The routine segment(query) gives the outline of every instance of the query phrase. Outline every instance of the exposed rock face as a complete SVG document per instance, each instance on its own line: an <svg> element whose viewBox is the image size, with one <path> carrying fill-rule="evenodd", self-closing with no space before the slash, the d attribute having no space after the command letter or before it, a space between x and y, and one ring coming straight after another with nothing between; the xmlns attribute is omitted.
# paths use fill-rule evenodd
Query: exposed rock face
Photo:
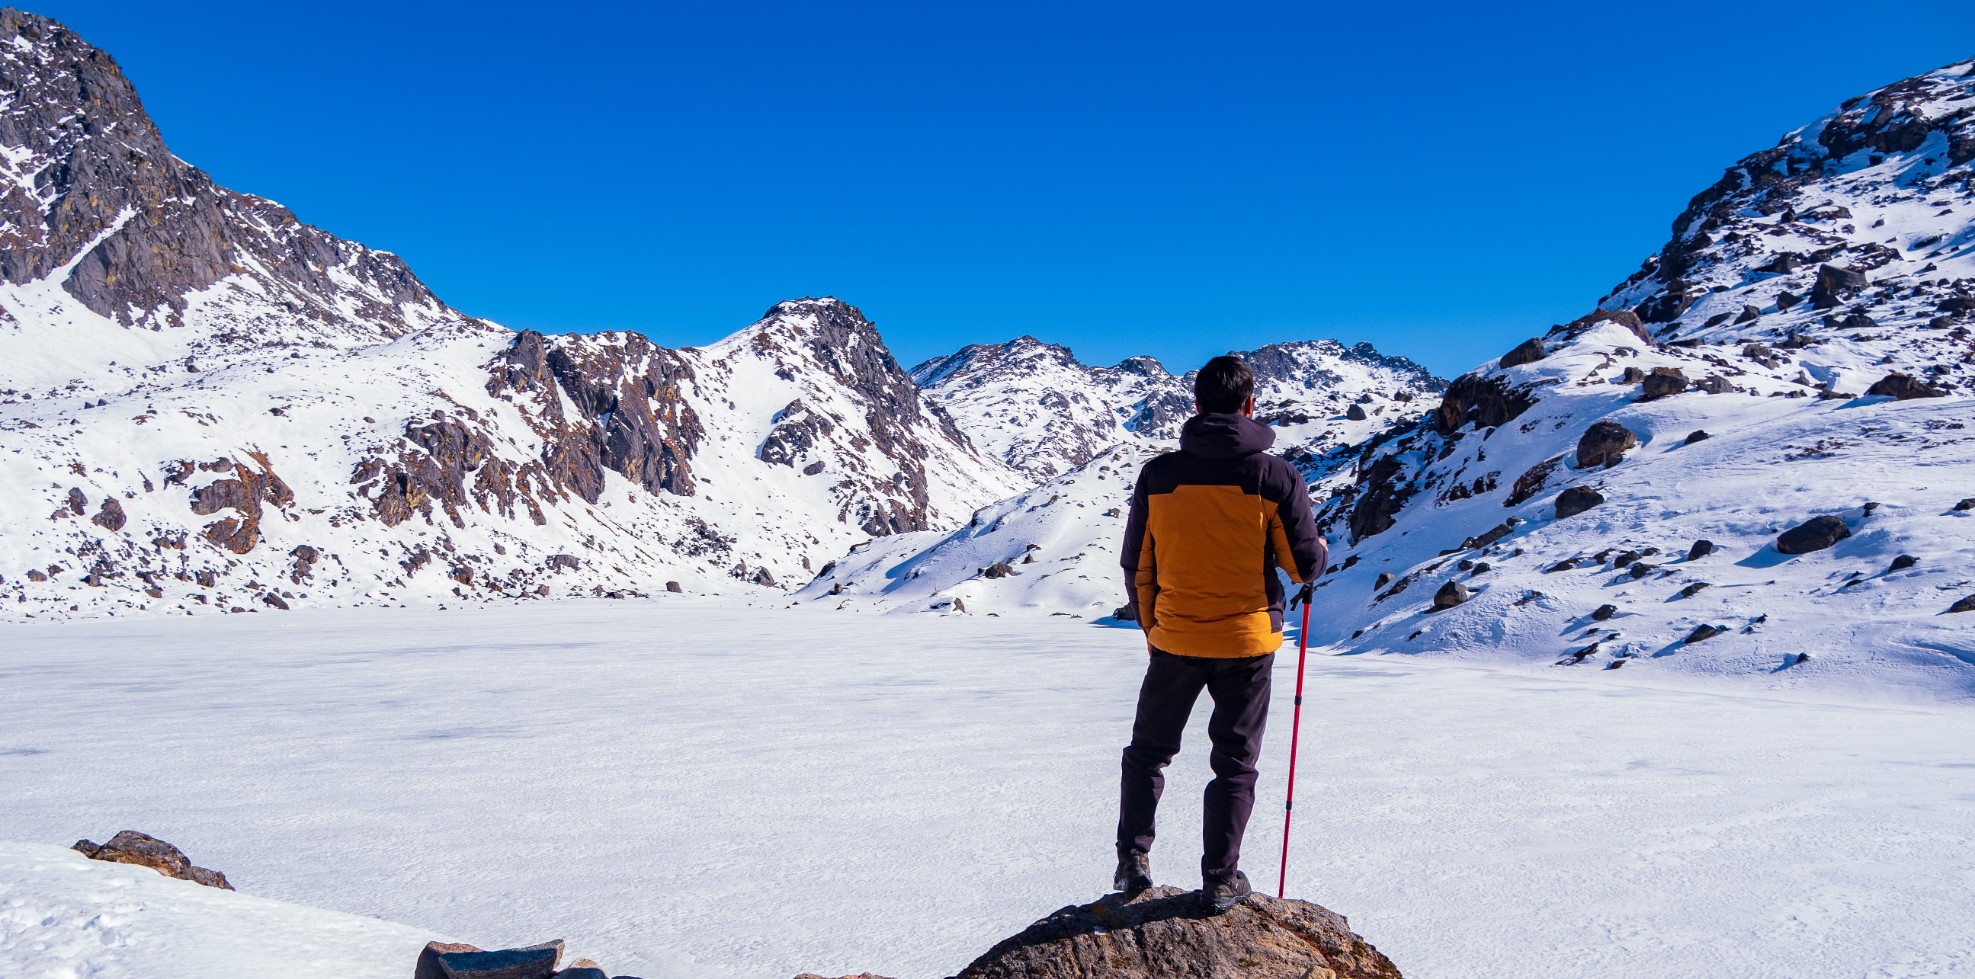
<svg viewBox="0 0 1975 979"><path fill-rule="evenodd" d="M1089 905L1064 907L986 952L954 979L1142 979L1160 977L1199 979L1399 979L1400 971L1383 955L1352 931L1344 917L1314 904L1254 895L1220 917L1199 917L1199 894L1157 886L1135 896L1111 895Z"/></svg>
<svg viewBox="0 0 1975 979"><path fill-rule="evenodd" d="M1395 456L1385 455L1359 476L1358 484L1363 489L1355 507L1350 511L1348 525L1354 542L1382 532L1392 526L1396 515L1414 491L1410 486L1398 480L1403 467Z"/></svg>
<svg viewBox="0 0 1975 979"><path fill-rule="evenodd" d="M1464 584L1457 581L1448 581L1437 590L1432 601L1432 610L1439 611L1456 607L1472 599L1474 593Z"/></svg>
<svg viewBox="0 0 1975 979"><path fill-rule="evenodd" d="M293 491L274 472L266 455L258 452L249 454L259 468L232 460L222 460L198 468L233 473L235 477L219 479L193 491L190 504L193 513L204 516L216 514L223 509L232 509L236 514L207 525L203 534L207 540L235 554L245 554L253 550L260 538L263 503L285 508L293 503Z"/></svg>
<svg viewBox="0 0 1975 979"><path fill-rule="evenodd" d="M10 96L0 115L0 143L25 153L12 164L29 181L8 183L0 198L0 278L17 284L42 278L81 256L63 288L96 312L128 325L177 325L191 294L234 276L248 276L288 302L300 318L347 321L352 309L382 337L398 335L410 328L402 305L444 309L396 256L355 246L302 223L280 204L218 188L206 174L171 155L132 86L112 58L61 25L31 13L0 10L0 38L21 40L6 49L4 71Z"/></svg>
<svg viewBox="0 0 1975 979"><path fill-rule="evenodd" d="M1511 350L1500 359L1500 367L1507 368L1518 366L1542 360L1546 356L1547 351L1541 338L1532 337Z"/></svg>
<svg viewBox="0 0 1975 979"><path fill-rule="evenodd" d="M1442 435L1451 435L1472 421L1477 428L1488 428L1502 425L1517 418L1534 404L1535 399L1529 390L1511 385L1500 378L1486 375L1470 374L1457 379L1449 385L1434 416L1435 429Z"/></svg>
<svg viewBox="0 0 1975 979"><path fill-rule="evenodd" d="M1655 368L1642 381L1642 401L1652 401L1682 393L1688 389L1688 380L1682 371L1676 368Z"/></svg>
<svg viewBox="0 0 1975 979"><path fill-rule="evenodd" d="M85 839L74 844L73 849L94 860L132 864L148 867L168 876L220 889L233 890L222 872L193 866L185 854L176 847L154 837L132 830L123 830L104 844L97 844Z"/></svg>
<svg viewBox="0 0 1975 979"><path fill-rule="evenodd" d="M1823 514L1785 532L1777 538L1776 547L1780 553L1791 555L1809 553L1826 549L1851 536L1851 530L1842 518Z"/></svg>
<svg viewBox="0 0 1975 979"><path fill-rule="evenodd" d="M1635 434L1618 423L1608 420L1601 420L1590 426L1578 441L1576 451L1577 464L1581 468L1609 467L1617 465L1623 458L1626 452L1639 445Z"/></svg>

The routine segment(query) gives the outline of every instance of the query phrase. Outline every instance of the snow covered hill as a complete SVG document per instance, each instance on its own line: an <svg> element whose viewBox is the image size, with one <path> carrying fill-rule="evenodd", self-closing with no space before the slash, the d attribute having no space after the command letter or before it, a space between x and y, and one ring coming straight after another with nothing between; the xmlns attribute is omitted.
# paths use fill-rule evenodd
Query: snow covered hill
<svg viewBox="0 0 1975 979"><path fill-rule="evenodd" d="M1312 639L1346 651L1425 652L1530 662L1838 679L1868 673L1936 690L1975 693L1975 615L1947 611L1975 593L1975 474L1975 168L1975 62L1961 63L1873 92L1735 165L1678 218L1671 242L1589 313L1452 382L1424 417L1375 419L1343 445L1290 424L1279 444L1309 475L1338 563L1322 586ZM1028 341L970 349L914 371L980 445L1022 470L1046 474L1088 458L1042 487L982 511L967 529L876 542L840 561L802 596L848 608L1102 615L1123 596L1113 558L1134 471L1185 407L1145 413L1144 385L1116 398L1063 350ZM1836 517L1849 537L1822 551L1779 554L1778 535L1818 516ZM1259 351L1263 404L1292 402ZM1044 401L1050 391L1088 392L1069 406ZM1142 437L1091 457L1091 447Z"/></svg>
<svg viewBox="0 0 1975 979"><path fill-rule="evenodd" d="M467 598L655 593L674 580L690 591L747 590L810 578L814 567L869 536L949 526L1027 482L976 451L891 357L875 329L855 308L829 298L784 302L731 338L702 349L663 350L635 333L549 338L460 315L433 296L396 257L334 238L268 201L228 191L170 153L113 59L54 22L10 9L0 13L0 198L0 587L8 618Z"/></svg>
<svg viewBox="0 0 1975 979"><path fill-rule="evenodd" d="M1181 423L1192 414L1193 371L1175 377L1153 357L1133 357L1109 369L1083 365L1067 348L1024 336L1000 345L969 345L954 354L922 363L911 372L930 398L942 405L976 446L1036 480L1049 480L1085 463L1115 444L1175 439ZM1310 452L1358 441L1393 420L1424 411L1423 398L1443 391L1445 382L1406 358L1383 356L1366 343L1347 348L1332 339L1275 344L1239 354L1257 374L1257 417L1287 429L1283 442Z"/></svg>

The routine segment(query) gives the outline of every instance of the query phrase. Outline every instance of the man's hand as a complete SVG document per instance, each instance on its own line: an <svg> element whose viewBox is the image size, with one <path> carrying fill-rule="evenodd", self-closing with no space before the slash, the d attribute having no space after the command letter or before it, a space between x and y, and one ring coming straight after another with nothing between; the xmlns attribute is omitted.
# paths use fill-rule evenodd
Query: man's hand
<svg viewBox="0 0 1975 979"><path fill-rule="evenodd" d="M1305 582L1299 589L1289 603L1289 608L1293 609L1299 604L1308 604L1313 600L1314 582Z"/></svg>
<svg viewBox="0 0 1975 979"><path fill-rule="evenodd" d="M1156 648L1148 638L1146 645L1147 655L1150 657L1157 652Z"/></svg>

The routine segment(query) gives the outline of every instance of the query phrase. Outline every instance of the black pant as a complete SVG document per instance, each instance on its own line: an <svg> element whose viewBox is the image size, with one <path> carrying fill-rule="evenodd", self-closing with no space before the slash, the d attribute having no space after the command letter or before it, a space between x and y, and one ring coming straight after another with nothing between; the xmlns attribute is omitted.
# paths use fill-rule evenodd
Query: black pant
<svg viewBox="0 0 1975 979"><path fill-rule="evenodd" d="M1241 842L1252 809L1259 754L1269 707L1273 654L1234 659L1184 656L1153 651L1139 696L1130 746L1124 750L1122 760L1121 813L1117 836L1119 849L1150 850L1155 836L1155 812L1164 787L1163 770L1179 751L1183 729L1203 687L1215 702L1208 729L1212 745L1210 763L1215 776L1204 793L1202 877L1208 887L1231 879L1238 868Z"/></svg>

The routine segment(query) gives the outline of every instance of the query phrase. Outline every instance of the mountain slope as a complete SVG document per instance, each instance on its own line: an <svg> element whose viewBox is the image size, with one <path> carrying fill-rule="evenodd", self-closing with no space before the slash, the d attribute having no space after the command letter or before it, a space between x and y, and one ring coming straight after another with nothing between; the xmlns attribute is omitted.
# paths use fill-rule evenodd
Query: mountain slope
<svg viewBox="0 0 1975 979"><path fill-rule="evenodd" d="M746 589L809 579L814 565L872 535L949 526L1022 484L1006 467L985 458L921 395L858 310L831 298L782 302L749 328L709 348L666 350L633 333L556 337L510 331L443 305L393 256L334 238L267 201L227 191L169 153L115 62L58 24L26 13L0 12L0 162L5 168L0 339L0 587L7 617L464 598L654 593L676 579L696 591Z"/></svg>
<svg viewBox="0 0 1975 979"><path fill-rule="evenodd" d="M1975 326L1975 62L1964 62L1869 93L1735 165L1676 220L1672 241L1588 315L1454 381L1433 416L1361 448L1354 477L1333 482L1322 515L1346 566L1323 587L1324 638L1350 648L1440 652L1572 664L1803 676L1889 675L1933 690L1975 691L1975 617L1947 611L1975 590L1975 513L1956 507L1973 495ZM1780 534L1820 516L1844 540L1812 553L1779 546ZM1455 581L1475 592L1467 603L1432 613L1432 598Z"/></svg>

